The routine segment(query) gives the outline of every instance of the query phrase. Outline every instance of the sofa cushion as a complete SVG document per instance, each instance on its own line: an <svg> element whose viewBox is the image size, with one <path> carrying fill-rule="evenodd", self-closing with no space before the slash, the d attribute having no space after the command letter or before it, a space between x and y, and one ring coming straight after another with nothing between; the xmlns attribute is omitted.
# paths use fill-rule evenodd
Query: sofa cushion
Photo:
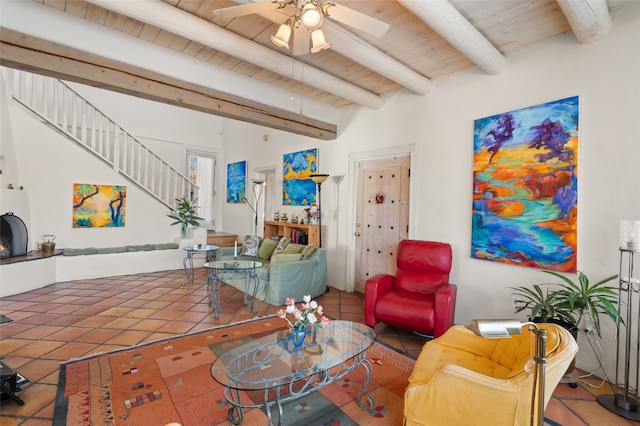
<svg viewBox="0 0 640 426"><path fill-rule="evenodd" d="M63 251L63 255L66 256L75 256L92 254L96 254L98 253L98 249L96 248L90 247L88 248L65 248Z"/></svg>
<svg viewBox="0 0 640 426"><path fill-rule="evenodd" d="M313 244L309 244L303 248L302 253L301 251L302 257L300 258L305 259L309 259L312 255L316 253L319 248L319 247Z"/></svg>
<svg viewBox="0 0 640 426"><path fill-rule="evenodd" d="M181 248L180 247L180 245L176 243L161 243L159 244L155 244L155 246L156 250L175 249Z"/></svg>
<svg viewBox="0 0 640 426"><path fill-rule="evenodd" d="M128 251L127 246L121 246L117 247L113 247L99 248L97 250L98 255L99 254L120 253Z"/></svg>
<svg viewBox="0 0 640 426"><path fill-rule="evenodd" d="M280 263L284 263L297 261L301 259L301 254L294 253L290 254L285 254L281 253L276 255L271 259L271 263L273 264Z"/></svg>
<svg viewBox="0 0 640 426"><path fill-rule="evenodd" d="M275 249L279 242L270 238L266 238L261 242L258 252L258 257L266 261L270 259Z"/></svg>
<svg viewBox="0 0 640 426"><path fill-rule="evenodd" d="M278 254L282 253L285 247L291 242L291 238L281 238L278 242L278 243L272 254L272 258Z"/></svg>
<svg viewBox="0 0 640 426"><path fill-rule="evenodd" d="M282 253L283 254L301 254L303 249L304 249L305 245L294 243L289 243L284 249Z"/></svg>
<svg viewBox="0 0 640 426"><path fill-rule="evenodd" d="M262 238L258 236L248 236L243 243L242 249L239 255L252 256L258 256L258 252Z"/></svg>
<svg viewBox="0 0 640 426"><path fill-rule="evenodd" d="M153 244L148 244L144 245L128 245L127 247L127 251L131 252L140 251L148 251L155 250L155 245Z"/></svg>

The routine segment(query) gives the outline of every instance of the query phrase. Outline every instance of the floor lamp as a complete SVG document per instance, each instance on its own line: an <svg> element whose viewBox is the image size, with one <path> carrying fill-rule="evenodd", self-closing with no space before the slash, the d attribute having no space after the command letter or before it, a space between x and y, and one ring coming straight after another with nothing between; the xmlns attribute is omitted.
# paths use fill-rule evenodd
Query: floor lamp
<svg viewBox="0 0 640 426"><path fill-rule="evenodd" d="M626 311L626 320L617 320L615 381L612 394L599 396L598 401L609 410L632 421L640 421L640 395L638 387L640 383L640 277L634 269L634 254L640 254L640 220L625 220L620 222L620 264L618 302L617 307L622 316ZM635 379L632 370L635 364ZM634 332L634 318L636 319Z"/></svg>
<svg viewBox="0 0 640 426"><path fill-rule="evenodd" d="M535 367L531 409L531 426L536 425L543 426L544 422L544 397L546 366L546 330L540 329L535 323L529 322L522 323L514 320L472 320L468 328L476 334L485 338L508 338L512 335L521 334L523 325L528 325L530 330L535 336L535 355L534 357ZM535 415L537 411L538 416L537 421Z"/></svg>
<svg viewBox="0 0 640 426"><path fill-rule="evenodd" d="M248 202L246 197L241 200L247 203L254 213L254 235L259 235L257 234L258 222L258 212L260 200L262 193L263 193L265 180L253 179L252 181L253 185L253 189L255 200L255 206Z"/></svg>
<svg viewBox="0 0 640 426"><path fill-rule="evenodd" d="M309 176L311 180L316 183L318 191L318 199L317 197L318 205L318 209L319 231L319 247L322 247L322 229L321 216L322 218L321 209L321 185L326 181L329 176L328 174L314 174Z"/></svg>

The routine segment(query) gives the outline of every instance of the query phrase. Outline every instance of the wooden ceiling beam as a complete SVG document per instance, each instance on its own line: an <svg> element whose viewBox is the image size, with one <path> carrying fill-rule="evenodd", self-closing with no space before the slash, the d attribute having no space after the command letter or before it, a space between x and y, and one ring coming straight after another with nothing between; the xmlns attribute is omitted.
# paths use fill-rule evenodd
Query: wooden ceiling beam
<svg viewBox="0 0 640 426"><path fill-rule="evenodd" d="M332 140L337 138L337 125L306 117L287 111L166 76L147 70L24 34L5 28L0 29L0 65L32 72L101 88L211 114L323 140Z"/></svg>
<svg viewBox="0 0 640 426"><path fill-rule="evenodd" d="M99 0L86 0L90 3L155 26L180 36L197 42L269 70L278 74L370 108L377 109L382 106L382 99L377 95L325 72L256 43L218 26L161 1L153 0L127 1Z"/></svg>
<svg viewBox="0 0 640 426"><path fill-rule="evenodd" d="M611 19L606 0L583 0L579 1L573 0L557 0L558 5L567 19L577 40L581 43L588 44L599 40L605 37L608 33L611 27Z"/></svg>
<svg viewBox="0 0 640 426"><path fill-rule="evenodd" d="M486 72L491 75L498 75L507 68L507 62L503 55L447 0L397 0L404 6L422 20L452 45Z"/></svg>

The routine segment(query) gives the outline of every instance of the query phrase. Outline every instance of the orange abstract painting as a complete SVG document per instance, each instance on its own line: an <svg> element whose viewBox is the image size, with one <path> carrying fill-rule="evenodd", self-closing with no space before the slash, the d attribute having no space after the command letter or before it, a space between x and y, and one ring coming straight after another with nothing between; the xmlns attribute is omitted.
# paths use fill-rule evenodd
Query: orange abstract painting
<svg viewBox="0 0 640 426"><path fill-rule="evenodd" d="M475 258L565 272L575 272L577 268L578 155L579 100L577 96L476 120L474 128L473 212L471 256Z"/></svg>
<svg viewBox="0 0 640 426"><path fill-rule="evenodd" d="M74 184L73 201L73 228L117 227L121 227L125 226L126 201L126 186L110 185L82 184Z"/></svg>

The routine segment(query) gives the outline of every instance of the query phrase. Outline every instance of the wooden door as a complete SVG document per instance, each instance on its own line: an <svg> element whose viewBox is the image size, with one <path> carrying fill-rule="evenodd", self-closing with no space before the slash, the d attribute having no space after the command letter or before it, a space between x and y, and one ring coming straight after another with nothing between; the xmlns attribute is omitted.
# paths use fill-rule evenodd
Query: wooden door
<svg viewBox="0 0 640 426"><path fill-rule="evenodd" d="M357 165L358 180L357 185L356 226L355 291L363 293L366 280L371 276L382 273L395 273L396 267L396 252L399 241L408 237L409 210L409 197L410 155L382 159L361 161Z"/></svg>

